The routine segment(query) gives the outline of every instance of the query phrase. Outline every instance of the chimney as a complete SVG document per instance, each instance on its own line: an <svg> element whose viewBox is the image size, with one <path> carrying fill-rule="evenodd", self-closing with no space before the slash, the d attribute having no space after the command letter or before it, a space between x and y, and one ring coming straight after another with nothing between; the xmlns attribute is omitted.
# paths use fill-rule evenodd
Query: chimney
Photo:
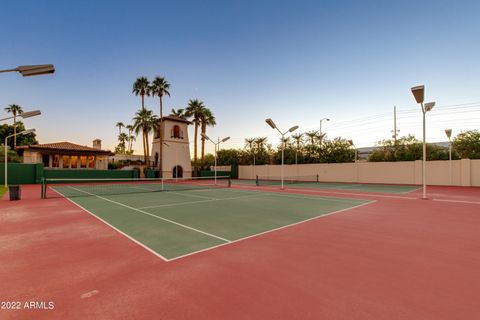
<svg viewBox="0 0 480 320"><path fill-rule="evenodd" d="M99 150L101 150L101 141L100 139L96 139L94 140L93 141L93 148Z"/></svg>

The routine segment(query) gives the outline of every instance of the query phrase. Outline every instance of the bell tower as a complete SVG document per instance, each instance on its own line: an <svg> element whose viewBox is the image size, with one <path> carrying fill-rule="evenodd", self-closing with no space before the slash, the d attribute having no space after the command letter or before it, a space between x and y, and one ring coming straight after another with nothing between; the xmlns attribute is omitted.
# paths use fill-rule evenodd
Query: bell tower
<svg viewBox="0 0 480 320"><path fill-rule="evenodd" d="M162 177L166 178L185 177L191 177L192 173L188 132L188 126L191 122L181 118L170 115L170 116L163 117L163 126L164 130L163 135L163 162L160 158L160 131L156 132L152 145L152 156L156 168L160 170L160 161L162 161Z"/></svg>

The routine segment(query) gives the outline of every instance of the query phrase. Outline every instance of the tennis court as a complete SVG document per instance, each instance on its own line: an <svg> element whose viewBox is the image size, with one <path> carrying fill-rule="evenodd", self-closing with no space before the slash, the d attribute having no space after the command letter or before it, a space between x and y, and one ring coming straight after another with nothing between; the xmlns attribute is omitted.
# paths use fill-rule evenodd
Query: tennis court
<svg viewBox="0 0 480 320"><path fill-rule="evenodd" d="M53 310L11 310L3 313L1 318L64 319L110 318L167 319L233 319L317 319L322 317L348 319L467 319L478 312L477 293L480 287L478 251L479 188L429 186L429 200L421 200L419 194L397 195L316 189L287 188L283 191L277 186L231 185L219 180L216 185L209 180L159 184L155 181L94 183L66 182L47 185L46 199L40 199L40 185L23 185L21 202L3 200L0 218L0 256L5 263L0 270L3 296L13 301L51 301L56 304Z"/></svg>
<svg viewBox="0 0 480 320"><path fill-rule="evenodd" d="M318 181L318 175L312 175L310 176L288 176L284 177L283 182L284 188L301 188L324 189L345 190L352 191L394 194L405 194L419 189L419 186L404 185L359 183L337 182L330 182ZM238 180L233 183L240 184L276 187L280 188L282 184L282 180L281 177L265 176L266 177L259 176L254 180Z"/></svg>
<svg viewBox="0 0 480 320"><path fill-rule="evenodd" d="M328 214L368 204L372 201L353 199L280 194L272 192L262 192L233 189L226 184L207 185L205 180L173 184L167 189L160 193L158 183L149 182L121 183L88 183L60 184L47 187L47 193L54 192L69 199L69 200L165 260L170 260L201 251L235 242L247 238L310 220Z"/></svg>

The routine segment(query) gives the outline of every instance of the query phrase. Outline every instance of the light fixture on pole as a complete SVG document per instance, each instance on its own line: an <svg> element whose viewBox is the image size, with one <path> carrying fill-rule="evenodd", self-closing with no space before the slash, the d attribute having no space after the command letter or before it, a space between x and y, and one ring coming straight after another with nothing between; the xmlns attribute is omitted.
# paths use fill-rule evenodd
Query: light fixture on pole
<svg viewBox="0 0 480 320"><path fill-rule="evenodd" d="M423 192L422 199L427 199L426 173L426 112L431 111L435 105L435 102L424 103L424 93L425 89L423 85L420 86L412 87L411 90L416 102L420 104L422 109L423 117L423 143L422 170Z"/></svg>
<svg viewBox="0 0 480 320"><path fill-rule="evenodd" d="M55 68L53 64L45 64L43 65L30 65L20 66L16 68L12 69L10 69L0 70L0 73L9 72L19 72L22 76L26 77L27 76L34 76L38 75L51 74L55 72Z"/></svg>
<svg viewBox="0 0 480 320"><path fill-rule="evenodd" d="M8 175L8 163L7 158L8 160L7 151L8 153L7 146L7 142L8 138L13 137L19 135L26 135L30 133L35 132L35 129L28 129L30 130L25 130L15 134L10 135L5 137L4 146L4 175L5 173L4 180L4 185L6 189L8 185L7 177Z"/></svg>
<svg viewBox="0 0 480 320"><path fill-rule="evenodd" d="M322 134L322 122L325 121L330 121L330 119L328 118L324 118L320 120L319 133L321 137Z"/></svg>
<svg viewBox="0 0 480 320"><path fill-rule="evenodd" d="M224 138L221 141L219 137L217 142L215 142L206 135L207 134L201 133L201 136L206 139L210 141L214 144L215 148L215 168L214 172L215 178L214 177L215 183L216 186L217 182L217 149L220 143L224 142L230 139L230 137L229 136Z"/></svg>
<svg viewBox="0 0 480 320"><path fill-rule="evenodd" d="M292 127L283 133L278 129L276 125L271 118L269 118L265 120L268 125L273 129L276 129L281 135L282 148L281 163L281 188L283 191L284 187L284 154L285 142L284 138L285 134L290 133L296 130L299 126L297 125Z"/></svg>
<svg viewBox="0 0 480 320"><path fill-rule="evenodd" d="M39 115L41 115L41 111L39 110L35 110L33 111L29 111L20 113L20 114L16 116L19 116L23 118L23 119L33 117ZM14 118L14 116L10 116L12 117L9 117L1 119L0 120L1 121L12 119Z"/></svg>

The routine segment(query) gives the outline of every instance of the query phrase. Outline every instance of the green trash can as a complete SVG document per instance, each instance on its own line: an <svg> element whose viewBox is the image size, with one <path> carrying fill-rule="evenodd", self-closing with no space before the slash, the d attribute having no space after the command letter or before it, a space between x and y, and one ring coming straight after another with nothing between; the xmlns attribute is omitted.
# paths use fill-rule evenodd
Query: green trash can
<svg viewBox="0 0 480 320"><path fill-rule="evenodd" d="M9 191L10 201L19 200L21 199L21 190L20 185L10 185L9 187Z"/></svg>

